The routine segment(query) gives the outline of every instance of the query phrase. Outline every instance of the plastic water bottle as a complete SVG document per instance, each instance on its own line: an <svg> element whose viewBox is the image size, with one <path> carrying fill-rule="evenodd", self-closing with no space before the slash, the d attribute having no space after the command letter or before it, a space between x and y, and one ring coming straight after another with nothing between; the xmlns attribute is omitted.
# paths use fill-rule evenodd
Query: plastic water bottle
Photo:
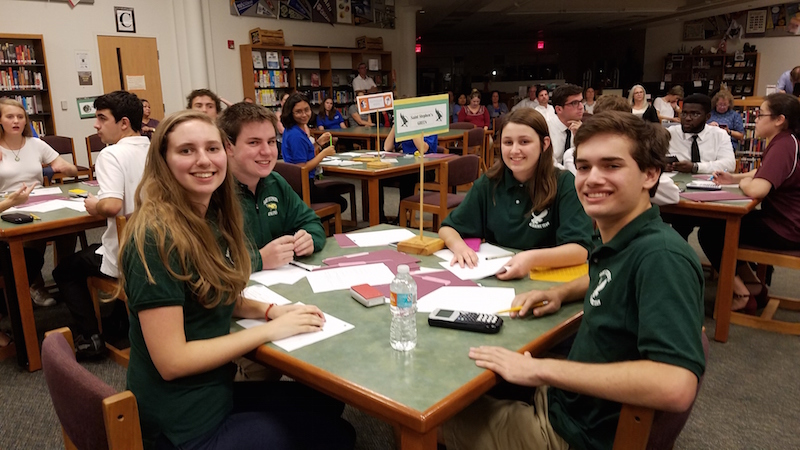
<svg viewBox="0 0 800 450"><path fill-rule="evenodd" d="M416 325L416 309L417 287L415 282L409 273L409 266L399 264L397 274L390 286L392 320L390 330L390 343L393 349L400 351L409 351L416 347L417 332Z"/></svg>

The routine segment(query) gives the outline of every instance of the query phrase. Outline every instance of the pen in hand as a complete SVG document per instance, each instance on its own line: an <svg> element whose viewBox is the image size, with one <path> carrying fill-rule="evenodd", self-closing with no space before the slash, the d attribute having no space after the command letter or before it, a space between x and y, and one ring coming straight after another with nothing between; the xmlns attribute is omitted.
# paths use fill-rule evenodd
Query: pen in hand
<svg viewBox="0 0 800 450"><path fill-rule="evenodd" d="M513 312L519 312L522 308L522 306L518 306L507 309L498 311L494 314L499 314ZM542 306L546 306L549 302L547 300L543 300L543 301L538 302L531 306L531 310Z"/></svg>

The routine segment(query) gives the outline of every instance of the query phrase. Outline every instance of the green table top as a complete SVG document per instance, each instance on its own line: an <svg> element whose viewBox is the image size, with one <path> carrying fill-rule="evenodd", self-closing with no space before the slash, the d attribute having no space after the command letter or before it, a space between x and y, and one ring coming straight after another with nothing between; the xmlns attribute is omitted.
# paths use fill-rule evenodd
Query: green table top
<svg viewBox="0 0 800 450"><path fill-rule="evenodd" d="M338 173L352 171L359 171L369 173L382 171L386 171L407 166L417 166L420 160L412 155L404 155L392 154L390 155L384 155L383 159L396 159L397 162L391 162L391 167L376 169L367 167L365 161L355 165L341 166L329 165L322 163L323 172L328 171L331 173ZM432 157L426 156L424 160L426 164L447 158L443 156ZM359 150L347 152L350 153L359 153L363 156L372 156L366 154L376 150ZM336 157L342 160L351 160L355 157L338 153Z"/></svg>
<svg viewBox="0 0 800 450"><path fill-rule="evenodd" d="M391 315L388 305L366 308L351 298L347 289L318 295L313 293L305 277L294 285L273 285L271 289L289 299L319 306L323 311L354 325L354 329L325 340L288 353L292 357L420 412L426 411L482 372L468 357L469 347L483 345L495 345L518 350L583 309L580 303L567 305L556 314L538 319L513 320L504 316L504 325L498 334L493 335L430 327L427 323L427 313L417 313L417 347L409 352L397 352L390 347L389 334ZM324 250L301 260L306 263L319 264L325 258L379 249L375 248L340 248L334 238L329 238ZM544 289L554 284L526 279L508 282L490 278L478 281L484 286L514 287L517 293L537 288ZM421 266L439 268L437 256L420 256ZM389 225L381 225L367 230L389 229ZM266 344L275 350L287 353L272 344Z"/></svg>
<svg viewBox="0 0 800 450"><path fill-rule="evenodd" d="M41 213L35 212L33 214L41 219L27 224L15 224L0 220L0 235L4 234L7 230L9 231L19 229L30 228L38 225L38 228L51 222L61 221L65 219L88 218L92 217L85 212L80 212L67 208L63 208L54 211ZM68 191L71 189L82 189L96 195L100 187L94 186L89 186L83 183L74 183L72 184L64 184L50 187L60 187L65 198L69 197ZM32 200L36 197L30 197Z"/></svg>
<svg viewBox="0 0 800 450"><path fill-rule="evenodd" d="M694 180L692 173L678 173L672 177L672 178L681 190L681 192L703 192L698 190L687 189L686 184ZM743 200L720 201L712 202L703 202L705 203L731 205L734 206L741 206L748 205L752 200L747 201ZM723 187L722 190L741 195L745 195L741 189L737 186L735 187ZM707 180L712 176L709 174L703 174L705 178L698 178L702 180Z"/></svg>

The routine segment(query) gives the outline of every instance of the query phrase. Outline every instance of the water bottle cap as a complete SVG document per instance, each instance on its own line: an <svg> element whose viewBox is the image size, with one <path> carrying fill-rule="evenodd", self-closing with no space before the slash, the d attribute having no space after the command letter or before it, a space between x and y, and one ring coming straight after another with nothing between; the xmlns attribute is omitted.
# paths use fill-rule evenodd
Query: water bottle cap
<svg viewBox="0 0 800 450"><path fill-rule="evenodd" d="M397 269L398 274L405 274L409 273L409 269L408 265L399 265L398 264Z"/></svg>

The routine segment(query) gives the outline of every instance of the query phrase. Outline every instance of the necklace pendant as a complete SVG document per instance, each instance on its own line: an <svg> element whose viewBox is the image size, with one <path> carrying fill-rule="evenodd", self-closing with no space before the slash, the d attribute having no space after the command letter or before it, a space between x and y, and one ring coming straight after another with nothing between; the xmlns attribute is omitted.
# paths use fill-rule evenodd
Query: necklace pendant
<svg viewBox="0 0 800 450"><path fill-rule="evenodd" d="M15 156L15 161L17 162L21 161L20 160L19 156Z"/></svg>

